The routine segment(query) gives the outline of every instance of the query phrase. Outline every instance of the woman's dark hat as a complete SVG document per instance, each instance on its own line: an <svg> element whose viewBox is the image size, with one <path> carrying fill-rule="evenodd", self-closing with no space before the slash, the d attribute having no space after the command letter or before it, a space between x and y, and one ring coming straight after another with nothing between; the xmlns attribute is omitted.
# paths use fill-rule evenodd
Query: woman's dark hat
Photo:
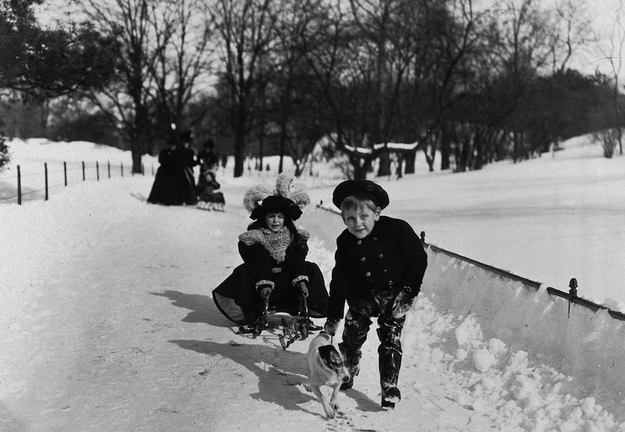
<svg viewBox="0 0 625 432"><path fill-rule="evenodd" d="M180 139L179 137L180 143L191 143L192 139L192 134L191 130L187 129L188 130L184 130L180 135Z"/></svg>
<svg viewBox="0 0 625 432"><path fill-rule="evenodd" d="M369 199L382 209L386 208L390 204L389 196L383 188L377 184L369 180L346 180L337 186L334 191L332 201L335 206L340 209L342 201L349 196L355 196L367 199Z"/></svg>
<svg viewBox="0 0 625 432"><path fill-rule="evenodd" d="M259 206L254 209L250 215L251 219L257 220L266 216L270 213L282 213L287 219L296 220L302 215L302 211L299 206L295 204L292 200L279 195L272 195L265 198Z"/></svg>

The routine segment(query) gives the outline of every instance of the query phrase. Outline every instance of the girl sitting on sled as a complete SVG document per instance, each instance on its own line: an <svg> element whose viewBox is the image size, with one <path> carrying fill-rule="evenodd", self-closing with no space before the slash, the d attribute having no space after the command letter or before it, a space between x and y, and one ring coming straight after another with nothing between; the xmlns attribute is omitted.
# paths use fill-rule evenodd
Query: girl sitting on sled
<svg viewBox="0 0 625 432"><path fill-rule="evenodd" d="M310 317L326 317L328 297L323 276L317 264L306 261L309 233L293 224L302 215L302 208L310 202L309 196L302 190L291 191L292 178L283 173L277 179L275 191L271 191L262 186L253 187L245 194L244 205L254 222L249 225L247 230L239 236L238 247L244 263L235 268L232 274L213 291L213 298L220 311L230 320L243 326L242 331L253 331L257 320L262 316L267 298L270 311L285 312L294 315L302 315L305 297Z"/></svg>

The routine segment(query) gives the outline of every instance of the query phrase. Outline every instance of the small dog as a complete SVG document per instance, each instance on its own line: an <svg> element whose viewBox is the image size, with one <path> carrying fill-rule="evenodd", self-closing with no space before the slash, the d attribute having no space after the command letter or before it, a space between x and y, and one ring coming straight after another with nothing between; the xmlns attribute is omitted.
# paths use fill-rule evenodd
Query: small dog
<svg viewBox="0 0 625 432"><path fill-rule="evenodd" d="M307 357L307 361L309 376L309 390L313 392L324 408L325 413L328 418L333 419L338 409L338 405L336 401L341 384L349 380L350 376L340 352L331 342L330 336L322 332L312 340L309 346ZM319 388L324 385L333 387L332 395L329 403Z"/></svg>

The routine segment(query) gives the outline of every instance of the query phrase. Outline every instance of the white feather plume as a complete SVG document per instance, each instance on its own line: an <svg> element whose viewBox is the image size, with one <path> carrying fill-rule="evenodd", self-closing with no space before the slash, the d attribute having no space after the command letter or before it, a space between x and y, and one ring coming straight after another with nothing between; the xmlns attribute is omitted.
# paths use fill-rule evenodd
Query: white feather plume
<svg viewBox="0 0 625 432"><path fill-rule="evenodd" d="M259 206L266 197L272 195L271 191L263 185L258 185L249 189L245 194L243 200L243 205L246 210L251 213L255 209Z"/></svg>
<svg viewBox="0 0 625 432"><path fill-rule="evenodd" d="M305 207L307 205L311 202L310 196L304 191L300 189L292 192L291 195L290 199L301 208Z"/></svg>
<svg viewBox="0 0 625 432"><path fill-rule="evenodd" d="M290 198L290 191L293 180L292 176L285 172L280 174L276 180L275 194L279 194L286 198Z"/></svg>
<svg viewBox="0 0 625 432"><path fill-rule="evenodd" d="M288 173L284 172L277 177L276 184L275 193L283 196L290 199L297 205L302 208L309 204L311 200L307 193L302 189L294 189L293 184L294 177Z"/></svg>
<svg viewBox="0 0 625 432"><path fill-rule="evenodd" d="M291 200L297 205L302 208L309 204L311 200L308 194L302 189L293 189L293 177L289 174L285 172L280 174L276 180L276 185L273 191L269 190L265 185L258 185L251 188L245 193L243 200L243 206L250 213L260 206L263 200L270 195L280 195Z"/></svg>

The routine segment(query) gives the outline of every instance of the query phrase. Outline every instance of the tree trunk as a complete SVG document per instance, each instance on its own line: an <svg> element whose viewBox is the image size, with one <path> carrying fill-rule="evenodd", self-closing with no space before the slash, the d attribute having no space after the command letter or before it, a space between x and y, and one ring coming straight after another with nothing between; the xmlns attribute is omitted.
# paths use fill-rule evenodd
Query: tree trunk
<svg viewBox="0 0 625 432"><path fill-rule="evenodd" d="M379 155L379 164L377 176L380 177L388 176L392 173L391 172L390 168L391 160L389 153L386 151Z"/></svg>
<svg viewBox="0 0 625 432"><path fill-rule="evenodd" d="M233 111L232 126L234 137L234 170L233 175L235 178L243 176L244 172L245 153L246 141L246 118L244 106L241 102L237 102Z"/></svg>
<svg viewBox="0 0 625 432"><path fill-rule="evenodd" d="M416 158L417 150L415 150L405 154L405 174L414 174L416 171Z"/></svg>
<svg viewBox="0 0 625 432"><path fill-rule="evenodd" d="M446 170L450 169L450 160L451 138L450 127L449 123L444 119L441 124L441 170Z"/></svg>

